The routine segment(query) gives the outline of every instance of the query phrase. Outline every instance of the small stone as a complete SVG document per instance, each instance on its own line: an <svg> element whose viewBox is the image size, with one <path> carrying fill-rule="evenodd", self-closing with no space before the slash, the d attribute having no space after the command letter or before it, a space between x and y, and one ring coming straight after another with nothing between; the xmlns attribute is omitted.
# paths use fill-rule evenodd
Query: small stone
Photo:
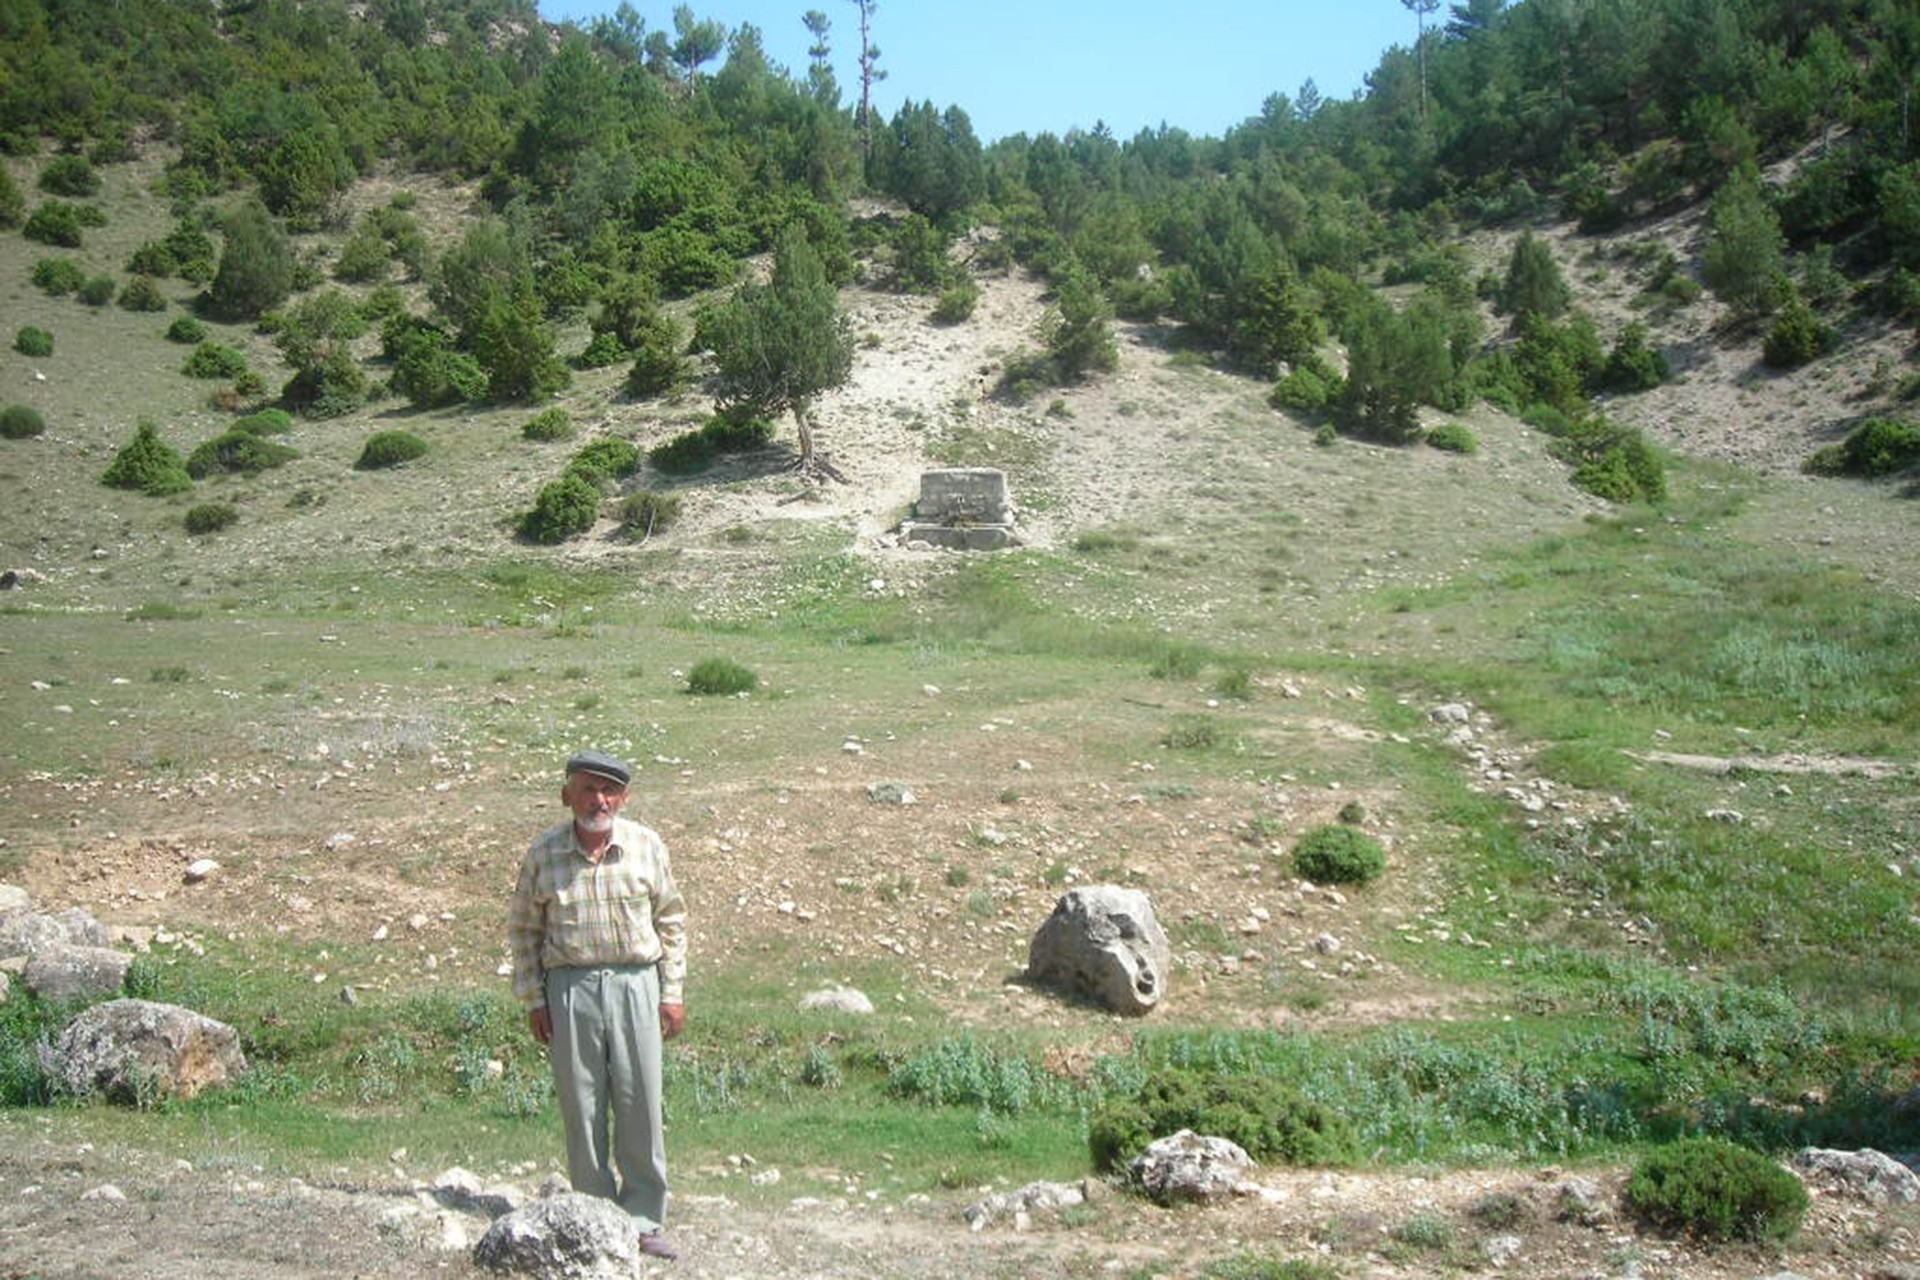
<svg viewBox="0 0 1920 1280"><path fill-rule="evenodd" d="M190 863L184 871L185 883L194 884L205 881L220 870L220 865L216 860L209 858L199 858Z"/></svg>

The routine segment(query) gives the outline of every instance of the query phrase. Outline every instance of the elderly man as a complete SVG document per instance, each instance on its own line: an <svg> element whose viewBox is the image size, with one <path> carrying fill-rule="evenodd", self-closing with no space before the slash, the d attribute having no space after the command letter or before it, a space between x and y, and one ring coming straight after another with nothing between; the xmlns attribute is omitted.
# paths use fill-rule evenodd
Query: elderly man
<svg viewBox="0 0 1920 1280"><path fill-rule="evenodd" d="M671 874L667 849L653 829L617 816L628 797L631 768L606 752L582 751L567 762L561 796L572 817L538 836L523 859L509 917L514 994L527 1009L531 1033L547 1050L563 1118L572 1188L615 1201L635 1219L646 1255L670 1259L677 1255L662 1234L667 1195L661 1104L661 1045L684 1028L685 904Z"/></svg>

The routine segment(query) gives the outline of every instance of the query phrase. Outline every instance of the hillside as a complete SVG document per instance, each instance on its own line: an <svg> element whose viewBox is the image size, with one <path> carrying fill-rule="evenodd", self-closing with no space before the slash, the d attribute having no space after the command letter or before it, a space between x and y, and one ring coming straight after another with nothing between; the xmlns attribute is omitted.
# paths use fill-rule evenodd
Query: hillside
<svg viewBox="0 0 1920 1280"><path fill-rule="evenodd" d="M0 237L0 293L13 320L55 333L52 357L0 356L0 386L44 410L46 435L1 445L0 559L38 574L0 612L0 674L15 710L0 759L0 857L36 899L156 933L168 981L232 1015L279 1074L260 1121L205 1108L122 1117L83 1107L3 1112L6 1239L0 1261L37 1274L179 1276L236 1256L257 1276L462 1274L458 1255L431 1251L432 1217L392 1225L407 1181L458 1163L530 1185L559 1159L551 1118L444 1100L441 1060L383 1068L375 1050L435 992L498 1001L501 912L517 849L554 812L552 768L571 746L594 741L642 761L642 809L668 836L695 904L696 1020L676 1083L685 1275L1223 1274L1235 1256L1317 1259L1348 1275L1409 1276L1483 1265L1486 1238L1517 1234L1527 1275L1894 1275L1919 1265L1909 1212L1823 1198L1793 1245L1731 1251L1557 1219L1558 1138L1489 1138L1430 1163L1399 1149L1346 1171L1267 1169L1257 1198L1176 1215L1122 1197L1028 1235L967 1233L959 1208L1035 1176L1080 1177L1074 1119L1006 1145L965 1106L872 1137L757 1075L816 1045L858 1064L965 1031L1031 1053L1062 1081L1129 1050L1134 1030L1017 984L1029 935L1064 884L1113 878L1147 887L1178 948L1177 994L1148 1030L1163 1036L1408 1037L1438 1054L1460 1032L1545 1047L1590 996L1502 975L1565 946L1765 982L1746 940L1708 946L1692 905L1500 861L1503 840L1548 826L1602 843L1626 814L1693 839L1699 811L1748 811L1755 865L1800 839L1830 851L1832 875L1864 883L1913 850L1913 720L1904 712L1794 720L1785 684L1727 705L1588 694L1612 648L1567 620L1612 598L1650 633L1704 625L1723 567L1736 595L1762 583L1782 625L1827 589L1914 617L1911 502L1891 487L1800 476L1797 466L1905 338L1871 329L1796 375L1765 375L1708 303L1648 318L1679 376L1608 409L1674 449L1672 504L1620 514L1572 486L1543 434L1485 406L1457 415L1479 438L1476 454L1335 441L1267 404L1267 383L1222 370L1162 326L1121 323L1117 371L1020 405L993 394L1003 362L1036 339L1044 286L1017 268L985 273L970 321L933 326L930 299L849 287L842 300L859 338L852 379L817 405L822 438L848 483L804 487L785 469L791 436L695 478L637 477L683 496L683 522L642 544L602 525L557 549L516 542L510 524L575 447L604 435L655 445L707 417L699 387L663 404L628 401L619 368L580 374L560 401L582 434L547 446L520 437L532 407L369 410L295 425L286 466L160 500L101 488L97 476L142 417L185 454L225 422L162 333L188 294L157 316L48 297L25 282L42 247ZM1028 548L989 558L905 551L889 538L928 465L1001 465L1010 475ZM1604 318L1631 313L1636 238L1688 245L1699 212L1593 239L1547 226L1583 306ZM1389 847L1394 872L1364 893L1327 895L1286 874L1285 849L1350 806ZM150 162L105 170L111 219L85 253L105 270L167 224ZM1856 903L1838 888L1818 930L1888 931L1859 964L1907 953L1912 907L1898 880L1891 899ZM796 1023L792 1002L827 980L862 985L884 1006L873 1027ZM1614 748L1794 759L1795 773L1702 773L1613 764ZM684 671L713 652L749 663L766 684L747 700L687 698ZM1820 986L1827 941L1792 928L1781 971L1843 1022L1857 999ZM422 222L442 238L478 212L471 186L410 181ZM367 434L398 425L429 441L427 457L388 472L352 469ZM519 1081L538 1071L509 1020L476 1040ZM1617 1189L1621 1146L1575 1136L1574 1165ZM276 384L285 366L251 325L213 326ZM234 528L190 537L182 512L211 499L240 509ZM1514 1230L1495 1232L1474 1207L1496 1191L1520 1204ZM920 803L892 809L864 797L876 779L909 781ZM1480 706L1463 741L1427 714L1458 699ZM737 1073L749 1106L708 1098L707 1070ZM204 855L223 865L207 885L182 887L181 868ZM124 1207L77 1199L108 1180L133 1197ZM1488 236L1469 248L1492 271L1509 242ZM1803 1085L1798 1066L1770 1077L1789 1100ZM1820 762L1870 756L1890 777ZM738 1156L787 1175L756 1186Z"/></svg>

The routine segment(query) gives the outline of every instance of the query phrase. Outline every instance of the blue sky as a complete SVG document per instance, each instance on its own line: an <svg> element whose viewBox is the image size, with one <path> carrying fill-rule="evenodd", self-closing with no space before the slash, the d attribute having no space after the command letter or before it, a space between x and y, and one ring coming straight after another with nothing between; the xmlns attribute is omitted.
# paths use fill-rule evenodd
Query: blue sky
<svg viewBox="0 0 1920 1280"><path fill-rule="evenodd" d="M1214 137L1254 114L1273 91L1292 95L1310 77L1327 100L1351 97L1388 47L1415 43L1415 17L1400 0L1177 0L1050 3L1046 0L878 0L871 34L889 77L875 88L876 105L888 117L906 99L963 107L983 142L1017 132L1061 134L1103 121L1122 139L1163 123ZM691 5L696 18L718 21L731 32L744 22L759 27L769 56L793 73L804 74L810 40L800 18L813 7L830 17L834 68L847 103L857 98L858 9L850 0L702 0ZM586 24L614 9L619 0L537 0L543 17ZM650 30L672 31L671 0L631 0Z"/></svg>

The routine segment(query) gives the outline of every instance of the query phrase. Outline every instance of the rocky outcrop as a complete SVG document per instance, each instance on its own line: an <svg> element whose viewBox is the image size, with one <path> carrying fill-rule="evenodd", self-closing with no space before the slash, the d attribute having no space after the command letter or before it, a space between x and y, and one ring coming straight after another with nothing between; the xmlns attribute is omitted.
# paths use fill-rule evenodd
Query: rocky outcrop
<svg viewBox="0 0 1920 1280"><path fill-rule="evenodd" d="M248 1068L234 1028L179 1006L132 999L118 999L86 1009L68 1024L53 1049L43 1052L43 1067L64 1090L77 1095L99 1094L117 1102L143 1106L165 1098L186 1099L232 1082Z"/></svg>
<svg viewBox="0 0 1920 1280"><path fill-rule="evenodd" d="M129 954L106 947L48 943L37 948L29 956L22 973L22 980L27 990L44 1002L54 1005L96 1000L115 995L122 991L132 958Z"/></svg>
<svg viewBox="0 0 1920 1280"><path fill-rule="evenodd" d="M1880 1151L1869 1149L1853 1151L1807 1148L1796 1153L1792 1164L1805 1180L1818 1185L1830 1194L1839 1194L1880 1205L1895 1203L1910 1204L1920 1200L1920 1178L1907 1166Z"/></svg>
<svg viewBox="0 0 1920 1280"><path fill-rule="evenodd" d="M1145 893L1112 885L1094 885L1073 890L1064 895L1030 942L1028 976L1032 981L1123 1014L1142 1015L1157 1006L1167 994L1171 956L1169 944Z"/></svg>
<svg viewBox="0 0 1920 1280"><path fill-rule="evenodd" d="M475 1263L493 1270L548 1280L632 1280L640 1261L639 1235L633 1219L610 1201L570 1191L525 1206L498 1219L473 1249Z"/></svg>
<svg viewBox="0 0 1920 1280"><path fill-rule="evenodd" d="M1184 1130L1153 1142L1128 1166L1132 1179L1150 1199L1165 1205L1218 1200L1236 1193L1255 1163L1244 1149L1227 1139L1196 1134L1190 1130Z"/></svg>

